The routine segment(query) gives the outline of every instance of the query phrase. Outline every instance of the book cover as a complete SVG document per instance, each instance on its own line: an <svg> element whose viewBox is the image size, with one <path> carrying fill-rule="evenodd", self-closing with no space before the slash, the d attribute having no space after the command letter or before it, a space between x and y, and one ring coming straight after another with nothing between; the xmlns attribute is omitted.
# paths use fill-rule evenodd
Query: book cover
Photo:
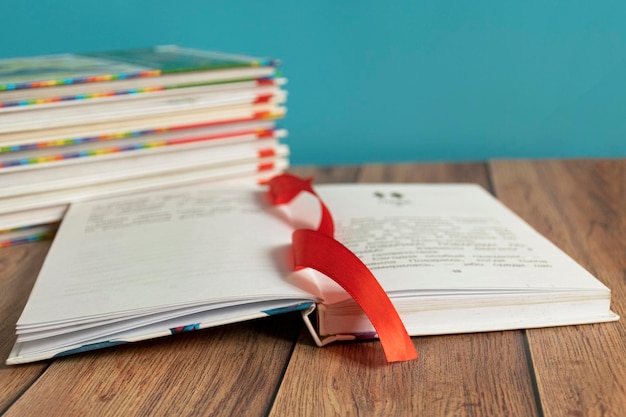
<svg viewBox="0 0 626 417"><path fill-rule="evenodd" d="M260 58L180 47L173 45L151 47L71 54L61 54L29 57L0 59L0 92L24 89L58 86L146 77L154 77L175 73L249 67L273 66L277 64L276 59Z"/></svg>
<svg viewBox="0 0 626 417"><path fill-rule="evenodd" d="M25 226L15 227L10 229L0 230L0 248L6 247L48 239L53 237L58 227L58 223L47 223L43 224L36 224Z"/></svg>
<svg viewBox="0 0 626 417"><path fill-rule="evenodd" d="M0 59L0 112L26 110L43 106L48 107L94 101L123 101L132 96L198 87L208 87L241 82L269 82L276 74L275 60L234 55L170 46L155 47L79 54L65 54L37 57Z"/></svg>

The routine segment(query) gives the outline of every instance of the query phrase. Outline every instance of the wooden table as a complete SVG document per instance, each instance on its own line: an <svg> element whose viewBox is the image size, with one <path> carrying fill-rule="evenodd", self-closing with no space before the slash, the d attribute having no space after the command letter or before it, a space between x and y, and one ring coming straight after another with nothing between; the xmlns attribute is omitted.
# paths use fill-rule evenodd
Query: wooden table
<svg viewBox="0 0 626 417"><path fill-rule="evenodd" d="M0 414L6 416L157 416L215 415L234 416L503 416L626 416L626 318L613 323L530 330L413 338L421 359L406 363L386 364L378 342L341 343L323 348L315 347L297 315L222 327L40 363L12 367L0 366ZM359 167L293 168L292 173L315 176L317 182L479 182L542 233L548 237L612 289L613 310L626 315L626 160L572 160L568 161L497 161L482 163L373 165ZM0 358L4 362L14 341L14 328L50 243L41 242L0 249Z"/></svg>

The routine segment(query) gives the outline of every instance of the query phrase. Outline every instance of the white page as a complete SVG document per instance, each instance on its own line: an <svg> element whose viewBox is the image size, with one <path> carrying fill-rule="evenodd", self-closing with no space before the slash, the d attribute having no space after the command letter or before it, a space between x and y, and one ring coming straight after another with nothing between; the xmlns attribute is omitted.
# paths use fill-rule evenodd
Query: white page
<svg viewBox="0 0 626 417"><path fill-rule="evenodd" d="M365 262L391 297L406 291L416 293L434 290L446 290L450 292L473 291L477 289L511 291L555 291L584 290L608 294L608 289L600 282L483 189L476 185L446 184L359 184L355 185L317 185L315 189L328 206L335 220L336 237ZM346 299L347 295L330 280L321 279L325 301L331 303Z"/></svg>
<svg viewBox="0 0 626 417"><path fill-rule="evenodd" d="M248 300L312 298L308 294L288 282L289 266L286 256L290 244L292 228L267 206L264 193L258 189L220 189L199 187L110 200L89 202L72 205L61 226L18 324L69 320L85 317L154 309L164 306L219 302L237 299Z"/></svg>
<svg viewBox="0 0 626 417"><path fill-rule="evenodd" d="M34 120L37 128L52 128L82 123L96 123L106 121L114 121L159 115L167 116L171 112L204 109L216 109L220 107L248 104L252 104L260 95L273 95L279 100L284 100L288 94L276 86L261 86L253 89L234 92L223 92L208 94L195 94L179 98L170 97L159 99L144 98L141 103L136 102L126 103L112 103L108 107L98 103L85 103L76 108L72 106L62 106L44 109L36 108L26 111L10 113L0 113L0 132L5 133L33 129Z"/></svg>
<svg viewBox="0 0 626 417"><path fill-rule="evenodd" d="M50 358L56 354L62 353L69 354L68 350L82 348L86 345L102 343L108 344L125 343L172 335L172 328L189 325L191 322L198 329L245 321L268 316L264 311L270 310L284 306L284 302L267 301L256 303L239 305L216 310L199 312L181 317L173 318L156 323L140 326L127 330L88 339L81 339L82 334L77 335L69 334L61 335L54 338L16 344L7 360L7 364L15 364Z"/></svg>
<svg viewBox="0 0 626 417"><path fill-rule="evenodd" d="M0 143L4 146L14 146L58 142L55 146L63 146L68 139L87 138L117 134L127 135L131 132L146 130L169 130L173 127L183 128L190 125L213 123L233 123L240 120L253 119L256 114L263 113L271 114L273 118L283 117L287 109L277 106L276 100L272 99L266 104L246 104L213 109L194 109L175 112L169 112L165 115L149 116L134 118L111 123L109 119L99 123L81 123L76 125L64 126L55 128L39 129L35 126L29 126L28 130L6 133L0 133Z"/></svg>
<svg viewBox="0 0 626 417"><path fill-rule="evenodd" d="M240 121L259 119L254 115L261 113L269 114L274 119L285 116L286 109L270 100L268 104L246 104L239 106L230 106L226 109L217 108L212 110L200 109L177 112L170 112L165 115L138 117L128 120L118 121L114 123L108 122L82 124L45 129L39 129L35 126L30 126L29 130L23 130L11 133L1 133L0 142L3 146L21 146L31 144L47 144L51 142L56 142L53 146L64 146L66 140L112 135L125 135L144 130L169 130L173 128L186 129L191 125L199 125L236 123Z"/></svg>
<svg viewBox="0 0 626 417"><path fill-rule="evenodd" d="M199 168L189 169L137 178L102 183L97 186L90 186L67 188L39 193L0 199L0 223L3 229L22 225L35 224L30 222L15 224L11 224L11 220L25 219L19 214L26 214L26 218L30 218L30 214L34 215L30 221L44 222L37 217L40 213L34 211L41 209L57 206L56 218L46 217L47 221L58 221L65 210L64 206L72 202L98 198L114 197L139 192L152 191L200 183L224 181L253 176L257 179L256 183L261 183L288 168L288 147L282 145L278 148L277 157L262 158L254 157L205 166ZM273 169L267 169L259 170L259 164L272 164ZM13 219L8 220L9 226L3 221L5 214Z"/></svg>

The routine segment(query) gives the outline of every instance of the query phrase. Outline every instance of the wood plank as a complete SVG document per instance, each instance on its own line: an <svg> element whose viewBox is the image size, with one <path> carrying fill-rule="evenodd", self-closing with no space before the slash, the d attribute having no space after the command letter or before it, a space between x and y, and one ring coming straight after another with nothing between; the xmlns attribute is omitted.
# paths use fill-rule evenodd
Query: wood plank
<svg viewBox="0 0 626 417"><path fill-rule="evenodd" d="M41 377L7 412L5 416L82 416L86 415L113 416L128 415L163 416L259 416L264 415L269 406L301 325L299 314L288 314L235 325L224 326L130 345L121 346L55 360Z"/></svg>
<svg viewBox="0 0 626 417"><path fill-rule="evenodd" d="M377 341L334 344L321 349L313 346L309 336L303 332L294 352L270 415L275 417L287 415L309 416L326 415L408 415L463 416L490 415L525 416L537 415L531 377L525 352L523 331L412 338L421 358L416 361L391 364L385 363L381 347ZM489 182L485 166L481 164L450 165L444 164L407 164L393 167L380 165L364 166L359 176L359 181L368 182L392 181L413 182L474 182L487 186Z"/></svg>
<svg viewBox="0 0 626 417"><path fill-rule="evenodd" d="M17 367L4 365L4 361L8 356L15 341L15 325L22 311L41 265L50 245L50 241L43 241L4 248L0 249L0 318L0 376L0 414L5 409L37 378L47 365L46 363L31 364Z"/></svg>
<svg viewBox="0 0 626 417"><path fill-rule="evenodd" d="M384 182L416 182L439 183L453 182L462 183L475 183L479 184L490 191L490 185L486 165L481 163L456 163L452 164L442 163L423 163L419 164L405 163L392 165L384 164L371 164L366 166L361 170L358 181L363 183Z"/></svg>
<svg viewBox="0 0 626 417"><path fill-rule="evenodd" d="M313 178L315 183L349 182L355 182L360 171L360 167L355 165L349 166L328 166L324 167L308 166L292 166L287 172L303 178Z"/></svg>
<svg viewBox="0 0 626 417"><path fill-rule="evenodd" d="M612 289L612 309L622 316L626 315L626 204L626 160L575 160L571 161L496 161L490 164L493 174L496 193L500 199ZM544 416L625 416L626 410L626 323L624 317L619 322L603 324L532 330L528 331L529 342Z"/></svg>

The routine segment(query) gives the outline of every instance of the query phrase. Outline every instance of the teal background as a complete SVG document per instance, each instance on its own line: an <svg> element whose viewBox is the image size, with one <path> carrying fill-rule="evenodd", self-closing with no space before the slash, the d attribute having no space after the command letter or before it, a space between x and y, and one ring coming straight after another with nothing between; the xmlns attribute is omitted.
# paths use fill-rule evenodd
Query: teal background
<svg viewBox="0 0 626 417"><path fill-rule="evenodd" d="M282 58L284 74L289 78L289 113L283 124L288 130L293 164L316 164L406 161L444 161L510 157L625 157L626 149L626 2L620 1L427 1L299 1L187 0L175 2L160 0L111 0L100 2L81 0L2 0L2 26L0 40L0 57L7 57L170 44Z"/></svg>

